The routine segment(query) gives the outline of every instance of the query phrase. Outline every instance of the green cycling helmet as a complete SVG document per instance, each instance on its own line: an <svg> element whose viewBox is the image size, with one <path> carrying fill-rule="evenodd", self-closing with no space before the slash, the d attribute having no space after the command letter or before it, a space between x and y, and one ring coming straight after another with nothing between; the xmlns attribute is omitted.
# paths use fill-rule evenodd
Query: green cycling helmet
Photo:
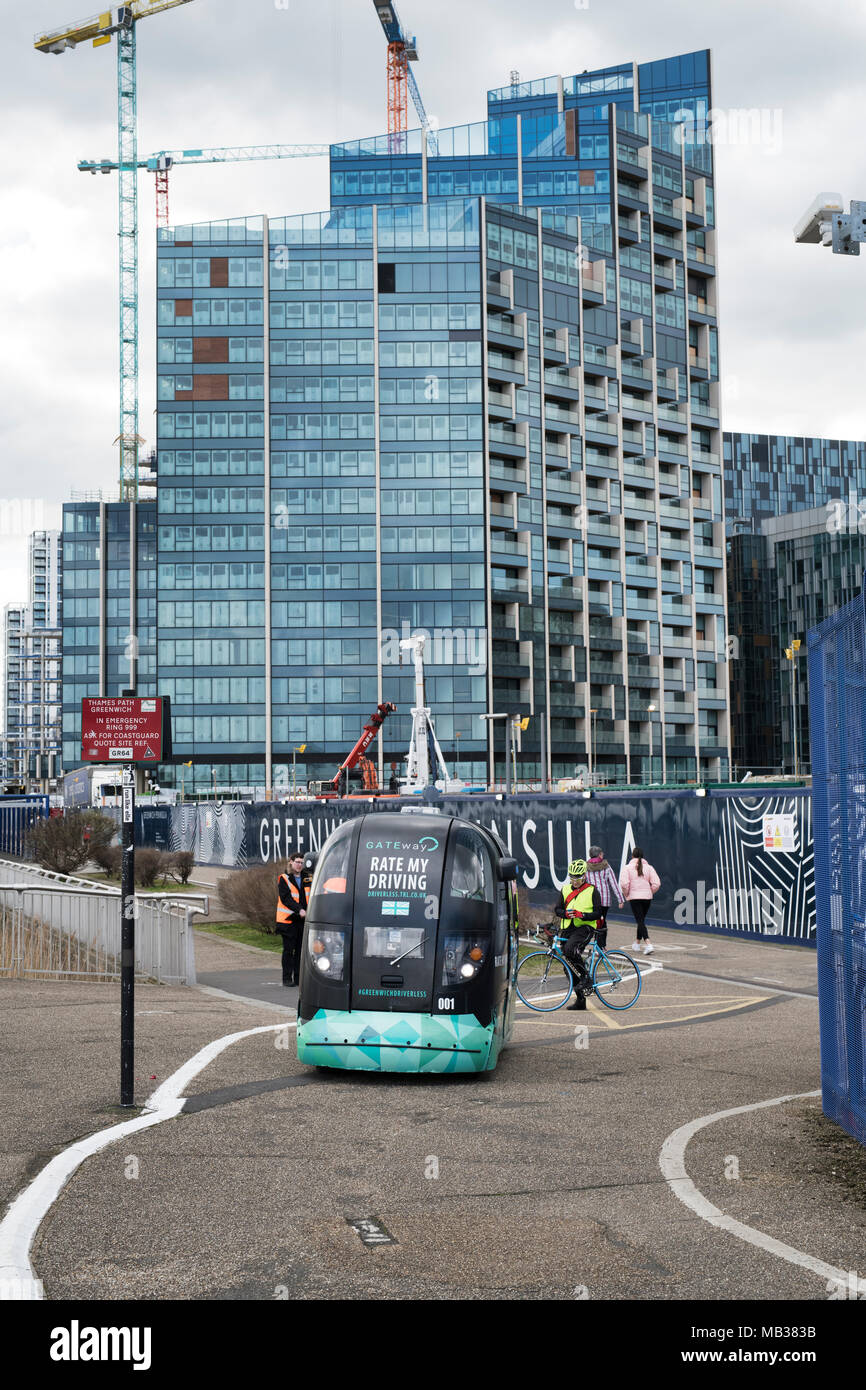
<svg viewBox="0 0 866 1390"><path fill-rule="evenodd" d="M568 867L568 872L570 877L577 877L582 878L586 876L587 870L587 864L585 860L578 859L571 862Z"/></svg>

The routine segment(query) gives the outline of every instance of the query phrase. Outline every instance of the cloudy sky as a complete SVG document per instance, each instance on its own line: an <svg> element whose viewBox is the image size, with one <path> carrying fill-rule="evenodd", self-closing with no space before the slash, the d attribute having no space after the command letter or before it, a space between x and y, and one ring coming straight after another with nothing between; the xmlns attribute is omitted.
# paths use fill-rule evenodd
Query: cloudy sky
<svg viewBox="0 0 866 1390"><path fill-rule="evenodd" d="M429 112L444 126L484 119L486 88L506 84L514 67L524 79L711 48L714 66L714 106L725 111L761 108L763 140L717 148L724 428L866 438L863 363L866 344L866 262L792 244L791 226L820 189L866 199L866 159L862 137L866 3L857 0L587 0L399 0L404 25L417 33L421 58L415 70ZM32 50L34 31L79 19L97 7L72 0L34 0L14 7L5 0L2 70L3 198L0 247L0 604L25 597L24 551L8 499L24 499L23 515L55 525L70 492L112 488L117 477L116 177L79 174L78 159L116 156L115 45L45 56ZM139 26L139 153L177 147L332 141L381 132L384 127L384 39L370 0L196 0ZM171 178L173 223L265 212L275 215L327 207L327 160L178 168ZM142 342L141 433L151 442L154 434L154 203L152 178L142 173L140 187Z"/></svg>

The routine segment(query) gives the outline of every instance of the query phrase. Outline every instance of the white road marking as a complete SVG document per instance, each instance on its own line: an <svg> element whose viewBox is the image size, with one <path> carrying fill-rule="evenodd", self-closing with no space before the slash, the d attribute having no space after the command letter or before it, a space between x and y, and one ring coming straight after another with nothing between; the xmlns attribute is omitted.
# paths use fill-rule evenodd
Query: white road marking
<svg viewBox="0 0 866 1390"><path fill-rule="evenodd" d="M295 1026L294 1021L285 1020L279 1024L266 1025L226 1035L206 1045L169 1077L149 1098L140 1116L99 1131L71 1145L53 1158L11 1204L0 1226L0 1288L19 1290L11 1297L26 1298L34 1295L24 1291L38 1289L40 1298L45 1298L30 1260L30 1251L40 1225L67 1182L86 1158L129 1135L176 1117L183 1109L185 1102L182 1093L191 1080L222 1051L236 1041L257 1034Z"/></svg>
<svg viewBox="0 0 866 1390"><path fill-rule="evenodd" d="M820 1089L810 1092L784 1096L723 1111L699 1118L677 1129L664 1141L659 1160L661 1170L673 1194L699 1216L713 1226L792 1264L808 1270L827 1281L840 1281L845 1287L849 1273L790 1246L727 1215L705 1198L688 1176L684 1163L686 1147L695 1133L712 1124L731 1117L782 1104L795 1099L813 1098L821 1094Z"/></svg>
<svg viewBox="0 0 866 1390"><path fill-rule="evenodd" d="M670 975L678 975L695 979L707 980L735 987L751 989L753 981L745 981L723 976L717 976L702 972L690 971L677 967L672 967L667 969ZM764 992L775 995L786 995L797 998L807 999L817 1003L817 993L812 993L785 988L776 988L764 986Z"/></svg>

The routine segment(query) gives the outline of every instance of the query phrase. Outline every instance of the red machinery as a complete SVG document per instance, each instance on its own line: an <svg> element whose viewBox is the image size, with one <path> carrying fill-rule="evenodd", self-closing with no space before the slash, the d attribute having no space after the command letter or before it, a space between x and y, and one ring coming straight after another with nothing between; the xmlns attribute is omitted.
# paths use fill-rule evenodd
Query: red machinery
<svg viewBox="0 0 866 1390"><path fill-rule="evenodd" d="M356 744L341 765L331 781L317 784L310 784L309 789L320 799L330 799L349 794L349 773L357 766L361 767L364 794L377 793L379 789L375 766L371 760L367 759L364 755L389 714L396 711L396 705L389 702L379 703ZM345 777L345 791L341 791L341 783Z"/></svg>

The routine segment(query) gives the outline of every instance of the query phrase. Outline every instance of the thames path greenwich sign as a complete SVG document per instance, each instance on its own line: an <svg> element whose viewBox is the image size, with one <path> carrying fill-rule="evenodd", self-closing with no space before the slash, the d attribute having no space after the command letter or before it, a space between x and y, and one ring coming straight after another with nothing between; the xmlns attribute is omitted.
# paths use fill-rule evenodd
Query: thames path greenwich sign
<svg viewBox="0 0 866 1390"><path fill-rule="evenodd" d="M82 759L86 761L158 764L171 754L169 699L158 697L82 698Z"/></svg>

